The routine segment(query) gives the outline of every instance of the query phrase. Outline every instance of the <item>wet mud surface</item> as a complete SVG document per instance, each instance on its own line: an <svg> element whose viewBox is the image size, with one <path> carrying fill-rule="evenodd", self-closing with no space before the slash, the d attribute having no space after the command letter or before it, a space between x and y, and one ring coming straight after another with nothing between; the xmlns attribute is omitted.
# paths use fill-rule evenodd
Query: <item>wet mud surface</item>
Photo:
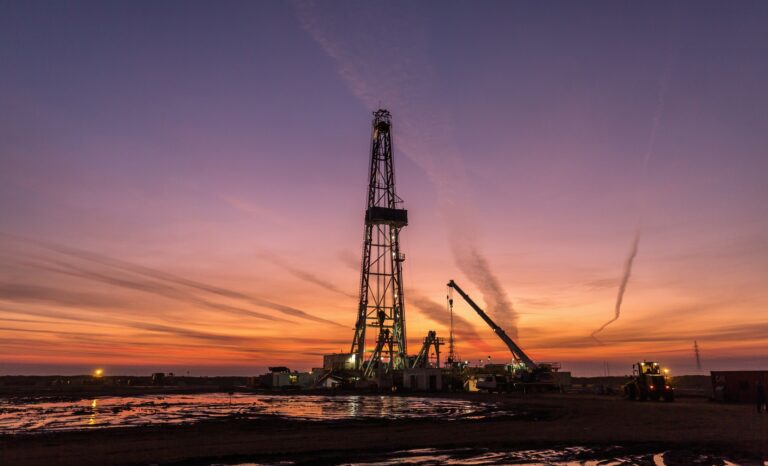
<svg viewBox="0 0 768 466"><path fill-rule="evenodd" d="M481 448L438 449L434 448L413 449L384 454L345 455L294 459L267 458L260 461L215 463L210 463L210 466L299 466L311 464L327 464L357 466L391 466L405 464L420 466L445 465L490 465L563 466L681 466L686 465L697 466L753 464L747 459L727 459L721 454L713 452L682 450L659 451L650 446L627 448L620 446L596 447L570 446L559 446L554 448L538 449L496 450Z"/></svg>
<svg viewBox="0 0 768 466"><path fill-rule="evenodd" d="M0 464L49 465L188 465L192 466L266 464L307 465L343 464L380 465L403 464L428 465L436 464L647 465L763 465L768 456L768 416L755 413L752 406L710 403L703 400L683 400L673 403L639 403L616 398L562 395L519 397L469 394L440 397L359 395L239 394L218 393L203 395L108 397L77 401L42 399L7 400L2 406L3 428L17 433L0 434Z"/></svg>
<svg viewBox="0 0 768 466"><path fill-rule="evenodd" d="M40 399L0 400L0 434L18 434L171 424L189 424L202 421L234 419L256 419L272 416L320 422L361 419L479 419L513 415L512 410L499 408L495 403L453 399L414 397L364 396L299 396L210 393L178 395L154 395L131 397L102 397L72 401Z"/></svg>

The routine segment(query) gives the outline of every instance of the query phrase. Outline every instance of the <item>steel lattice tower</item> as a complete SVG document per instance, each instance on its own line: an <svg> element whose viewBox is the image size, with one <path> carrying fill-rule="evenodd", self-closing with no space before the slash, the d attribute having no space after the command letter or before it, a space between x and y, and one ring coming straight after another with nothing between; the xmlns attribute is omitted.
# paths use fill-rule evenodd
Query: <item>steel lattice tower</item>
<svg viewBox="0 0 768 466"><path fill-rule="evenodd" d="M407 211L402 208L402 200L396 195L392 152L391 115L387 110L380 109L374 112L367 202L360 288L360 299L355 332L351 352L355 358L355 366L369 376L375 368L402 369L408 366L402 278L402 264L405 256L400 253L399 238L401 228L407 225ZM376 342L370 357L366 362L366 338ZM374 340L366 333L368 328L378 329Z"/></svg>
<svg viewBox="0 0 768 466"><path fill-rule="evenodd" d="M700 352L697 341L695 339L694 344L694 349L697 372L702 370L702 368L700 356Z"/></svg>

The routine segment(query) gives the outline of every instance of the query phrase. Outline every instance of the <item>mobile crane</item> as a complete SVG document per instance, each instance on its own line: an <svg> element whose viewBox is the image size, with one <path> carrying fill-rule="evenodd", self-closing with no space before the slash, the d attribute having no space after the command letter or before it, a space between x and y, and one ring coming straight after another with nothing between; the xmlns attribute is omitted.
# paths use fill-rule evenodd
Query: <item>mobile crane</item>
<svg viewBox="0 0 768 466"><path fill-rule="evenodd" d="M483 374L478 377L477 388L492 391L501 391L518 387L523 388L527 385L551 389L556 387L556 381L553 372L558 369L559 365L552 363L546 363L536 364L503 330L451 279L447 285L449 289L454 289L489 326L500 339L505 343L512 355L515 369L511 377L503 376L496 374Z"/></svg>

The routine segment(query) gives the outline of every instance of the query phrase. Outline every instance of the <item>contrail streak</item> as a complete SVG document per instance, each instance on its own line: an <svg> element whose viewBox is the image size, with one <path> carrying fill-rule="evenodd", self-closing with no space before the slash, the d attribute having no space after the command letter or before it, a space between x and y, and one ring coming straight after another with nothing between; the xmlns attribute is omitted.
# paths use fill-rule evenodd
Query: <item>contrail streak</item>
<svg viewBox="0 0 768 466"><path fill-rule="evenodd" d="M614 310L614 317L592 332L591 337L599 343L604 344L595 336L609 325L619 319L621 315L621 307L628 282L631 276L633 263L638 251L643 213L644 209L643 202L645 198L642 192L645 186L650 161L654 152L659 128L665 110L666 96L673 61L677 52L673 47L668 55L665 67L660 80L658 89L656 111L653 118L647 146L643 158L640 186L638 197L640 201L639 216L629 254L624 264L624 269L618 292L617 298Z"/></svg>
<svg viewBox="0 0 768 466"><path fill-rule="evenodd" d="M505 327L512 338L517 338L517 314L505 291L497 278L492 272L486 259L473 247L463 253L457 252L457 263L459 267L479 289L488 305L490 310L498 318L503 320Z"/></svg>
<svg viewBox="0 0 768 466"><path fill-rule="evenodd" d="M417 292L411 292L410 302L423 313L422 314L431 320L447 327L450 327L450 317L444 304L442 305L432 300ZM479 335L470 321L461 316L454 313L454 333L458 339L462 340L475 346L483 346L483 349L491 349Z"/></svg>
<svg viewBox="0 0 768 466"><path fill-rule="evenodd" d="M638 251L640 235L640 230L637 228L633 239L628 257L625 261L622 278L620 283L614 311L614 317L605 323L590 335L601 344L603 343L597 339L596 335L612 323L619 319L621 312L621 307L628 282L631 276L633 263Z"/></svg>

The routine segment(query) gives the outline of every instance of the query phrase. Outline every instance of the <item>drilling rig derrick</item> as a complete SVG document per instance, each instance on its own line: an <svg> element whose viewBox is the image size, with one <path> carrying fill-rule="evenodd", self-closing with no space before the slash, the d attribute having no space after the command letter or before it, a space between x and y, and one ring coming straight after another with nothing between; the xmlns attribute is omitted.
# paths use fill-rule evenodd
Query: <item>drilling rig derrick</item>
<svg viewBox="0 0 768 466"><path fill-rule="evenodd" d="M351 352L355 357L355 369L360 370L369 378L375 369L390 370L400 370L408 367L402 279L402 263L406 257L400 252L399 237L401 229L408 224L407 213L395 191L391 127L391 114L386 110L380 109L374 113L372 125L372 136L367 203L364 220L364 236L358 312ZM375 342L374 350L367 359L366 338ZM375 331L376 335L369 335L368 329Z"/></svg>

